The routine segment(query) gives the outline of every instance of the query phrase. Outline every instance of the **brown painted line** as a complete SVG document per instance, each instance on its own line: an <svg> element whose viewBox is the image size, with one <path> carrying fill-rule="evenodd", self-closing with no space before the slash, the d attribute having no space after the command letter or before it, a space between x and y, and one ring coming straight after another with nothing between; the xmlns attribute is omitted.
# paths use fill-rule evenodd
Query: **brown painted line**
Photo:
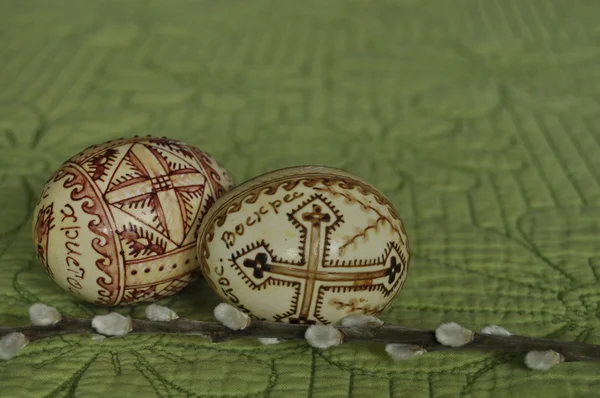
<svg viewBox="0 0 600 398"><path fill-rule="evenodd" d="M193 272L185 272L187 273L180 274L176 276L162 280L155 282L148 283L144 284L134 285L126 285L124 286L124 290L135 288L138 288L149 287L173 281L179 279L188 275L192 273Z"/></svg>
<svg viewBox="0 0 600 398"><path fill-rule="evenodd" d="M105 194L107 196L111 193L119 190L126 187L129 187L136 184L149 180L151 178L144 176L140 176L142 177L135 177L129 180L113 185L113 187L108 189L107 190ZM121 165L122 161L117 168L114 170L118 170L118 167ZM114 173L112 177L114 178Z"/></svg>
<svg viewBox="0 0 600 398"><path fill-rule="evenodd" d="M143 220L138 217L119 208L113 205L110 205L115 207L115 208L131 217L148 230L152 231L159 235L162 238L166 240L176 246L180 245L176 242L172 240L166 235L162 232L159 231L159 230L147 223L147 221Z"/></svg>
<svg viewBox="0 0 600 398"><path fill-rule="evenodd" d="M312 223L310 235L310 245L308 249L309 253L307 263L305 288L300 312L300 317L308 317L309 315L316 278L316 274L318 271L320 252L320 245L321 241L320 234L321 231L320 222L316 224Z"/></svg>
<svg viewBox="0 0 600 398"><path fill-rule="evenodd" d="M92 180L86 170L78 164L74 162L69 161L65 163L65 167L71 167L81 174L89 183L96 196L96 201L105 213L111 228L116 256L116 262L115 266L116 270L116 275L118 279L117 288L117 293L114 301L110 303L112 305L121 301L124 294L124 285L121 281L125 282L126 275L125 274L124 263L122 266L120 253L123 248L120 238L116 232L117 230L116 223L114 219L114 215L109 206L103 199L103 195L95 181ZM116 276L102 272L112 278Z"/></svg>
<svg viewBox="0 0 600 398"><path fill-rule="evenodd" d="M157 260L174 255L175 254L183 252L188 250L191 248L195 247L195 243L191 243L173 251L170 251L164 254L156 256L142 258L142 259L131 260L125 261L125 265L129 265L134 264L149 262Z"/></svg>
<svg viewBox="0 0 600 398"><path fill-rule="evenodd" d="M107 192L103 196L110 205L119 204L130 201L135 200L144 196L154 193L152 184L149 179L144 179L141 181L137 181L128 185L116 185L117 188ZM137 190L140 194L132 196L120 198L118 192L133 188L140 186ZM146 190L142 190L141 188L147 188Z"/></svg>
<svg viewBox="0 0 600 398"><path fill-rule="evenodd" d="M324 271L310 272L305 269L293 268L280 265L270 265L270 270L266 273L271 273L281 275L305 279L310 275L314 276L314 280L325 281L350 281L375 279L383 277L388 275L388 269L361 273L362 272L332 272Z"/></svg>

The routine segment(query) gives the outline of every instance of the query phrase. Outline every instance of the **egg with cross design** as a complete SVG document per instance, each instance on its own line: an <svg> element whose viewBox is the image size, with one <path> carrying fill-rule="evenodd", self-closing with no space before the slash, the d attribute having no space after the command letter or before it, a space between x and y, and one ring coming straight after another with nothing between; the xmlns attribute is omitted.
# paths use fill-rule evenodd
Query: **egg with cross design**
<svg viewBox="0 0 600 398"><path fill-rule="evenodd" d="M216 199L233 186L231 176L213 157L197 148L176 140L148 136L120 139L89 147L65 162L51 177L42 191L34 211L33 224L33 238L39 261L56 284L85 301L107 306L127 305L151 302L168 297L180 291L200 276L196 247L198 229L202 219Z"/></svg>
<svg viewBox="0 0 600 398"><path fill-rule="evenodd" d="M239 185L220 197L204 217L198 236L198 255L203 273L210 286L224 301L260 320L303 324L336 323L345 316L357 314L378 315L392 302L405 282L409 265L409 246L404 226L394 206L380 191L360 178L342 170L316 166L303 166L274 171Z"/></svg>

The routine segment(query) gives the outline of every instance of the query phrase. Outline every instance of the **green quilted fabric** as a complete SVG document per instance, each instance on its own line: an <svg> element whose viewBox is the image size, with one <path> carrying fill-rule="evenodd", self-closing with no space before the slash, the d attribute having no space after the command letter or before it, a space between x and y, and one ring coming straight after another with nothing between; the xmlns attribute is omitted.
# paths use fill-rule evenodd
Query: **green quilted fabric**
<svg viewBox="0 0 600 398"><path fill-rule="evenodd" d="M44 181L61 162L91 143L134 134L168 135L207 150L228 168L238 182L277 168L302 164L323 164L347 169L379 187L395 204L405 222L413 253L407 284L382 319L412 327L433 328L443 321L455 321L475 330L494 322L516 333L600 344L600 24L600 2L580 0L308 0L304 1L178 0L3 0L0 9L0 325L26 325L28 305L40 301L56 307L64 314L90 317L108 310L78 302L52 283L36 260L31 240L31 210ZM195 337L131 336L95 342L88 336L70 336L31 343L13 360L0 363L0 397L218 397L590 397L600 395L599 364L564 363L545 373L526 369L521 356L480 352L438 352L405 362L392 362L381 345L349 344L326 351L310 349L303 341L263 347L253 340L213 345ZM184 317L209 320L218 301L203 281L164 302ZM143 318L143 307L119 311Z"/></svg>

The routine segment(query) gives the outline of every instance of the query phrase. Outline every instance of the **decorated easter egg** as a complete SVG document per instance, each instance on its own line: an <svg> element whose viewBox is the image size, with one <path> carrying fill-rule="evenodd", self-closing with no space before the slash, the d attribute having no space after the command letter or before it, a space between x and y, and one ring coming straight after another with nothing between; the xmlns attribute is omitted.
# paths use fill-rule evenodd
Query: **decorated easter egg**
<svg viewBox="0 0 600 398"><path fill-rule="evenodd" d="M125 305L159 300L177 293L200 275L195 246L200 222L216 199L232 186L232 181L226 170L210 155L187 144L166 138L138 137L116 140L93 146L76 155L62 165L47 182L36 205L33 221L33 237L39 260L49 275L59 286L86 301L108 306Z"/></svg>
<svg viewBox="0 0 600 398"><path fill-rule="evenodd" d="M237 186L218 199L208 212L201 225L198 240L198 253L203 274L211 287L223 300L258 319L270 321L308 324L317 323L335 323L345 316L357 314L378 315L395 298L406 279L409 260L409 247L403 224L393 205L376 188L352 174L333 168L308 166L284 169L269 173Z"/></svg>

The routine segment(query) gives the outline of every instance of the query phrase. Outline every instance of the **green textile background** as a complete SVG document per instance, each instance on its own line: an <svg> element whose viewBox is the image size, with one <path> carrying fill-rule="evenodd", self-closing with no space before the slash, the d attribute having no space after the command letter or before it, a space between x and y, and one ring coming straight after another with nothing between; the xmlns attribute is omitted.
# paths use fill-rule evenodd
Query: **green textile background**
<svg viewBox="0 0 600 398"><path fill-rule="evenodd" d="M307 1L213 0L2 0L0 10L0 325L27 324L27 306L39 301L55 306L65 314L88 317L108 311L76 301L52 283L35 259L30 236L31 210L45 179L63 161L89 144L122 136L151 133L184 140L211 153L228 168L238 183L269 170L300 164L323 164L347 169L379 187L396 206L404 220L413 251L409 278L397 301L381 316L384 320L412 327L432 328L444 321L456 321L475 330L494 322L516 333L600 344L600 24L600 2L579 0L311 0ZM314 350L301 342L262 347L255 340L213 345L193 337L133 336L96 342L86 335L57 338L28 345L14 360L0 363L0 397L246 397L591 397L600 395L600 364L564 363L548 372L534 372L523 367L522 356L488 353L431 353L417 359L396 363L389 359L380 345L350 344L326 351ZM209 320L217 299L202 281L166 303L184 317ZM142 318L143 307L119 311Z"/></svg>

